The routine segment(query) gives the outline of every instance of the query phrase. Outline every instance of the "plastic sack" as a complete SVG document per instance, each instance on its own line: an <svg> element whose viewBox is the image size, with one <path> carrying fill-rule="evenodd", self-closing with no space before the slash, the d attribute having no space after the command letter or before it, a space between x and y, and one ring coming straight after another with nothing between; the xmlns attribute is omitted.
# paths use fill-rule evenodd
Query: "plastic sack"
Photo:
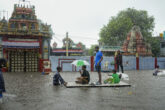
<svg viewBox="0 0 165 110"><path fill-rule="evenodd" d="M124 73L117 73L119 76L121 74L121 80L127 80L128 81L129 80L129 76L128 75Z"/></svg>
<svg viewBox="0 0 165 110"><path fill-rule="evenodd" d="M162 72L158 72L157 75L158 76L165 76L165 71L160 71Z"/></svg>

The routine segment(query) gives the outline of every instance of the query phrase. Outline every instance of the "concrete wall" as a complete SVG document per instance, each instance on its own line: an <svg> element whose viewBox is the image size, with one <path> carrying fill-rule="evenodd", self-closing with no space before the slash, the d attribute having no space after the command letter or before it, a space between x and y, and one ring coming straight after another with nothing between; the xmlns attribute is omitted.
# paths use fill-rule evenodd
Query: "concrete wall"
<svg viewBox="0 0 165 110"><path fill-rule="evenodd" d="M79 60L77 59L85 60L91 64L91 57L89 56L67 56L69 57L63 56L50 56L51 64L52 71L56 71L56 68L58 65L62 67L63 71L80 71L78 70L82 68L81 67L79 68L80 67L76 67L72 65L71 66L71 62L74 60ZM153 57L139 57L139 69L142 70L147 70L154 69L155 67L155 58ZM123 56L123 64L124 70L136 70L136 57L134 56ZM114 57L104 57L102 63L102 71L108 71L114 69L114 65L111 65L111 62L114 61ZM158 58L157 59L157 63L161 69L164 69L165 67L165 57L160 57ZM87 70L90 71L91 71L91 65L89 65L88 67L87 65Z"/></svg>
<svg viewBox="0 0 165 110"><path fill-rule="evenodd" d="M124 70L136 70L136 57L132 56L123 56L123 64Z"/></svg>
<svg viewBox="0 0 165 110"><path fill-rule="evenodd" d="M158 63L156 64L158 64L160 69L165 69L165 57L158 57L157 60Z"/></svg>
<svg viewBox="0 0 165 110"><path fill-rule="evenodd" d="M155 58L153 57L139 57L139 69L141 70L145 70L154 69L155 67Z"/></svg>
<svg viewBox="0 0 165 110"><path fill-rule="evenodd" d="M103 57L103 60L101 64L102 70L107 71L114 69L114 65L110 65L112 64L110 63L114 61L114 57Z"/></svg>
<svg viewBox="0 0 165 110"><path fill-rule="evenodd" d="M59 66L61 66L63 71L80 71L78 70L82 68L80 67L81 68L73 66L71 63L72 61L77 60L86 60L86 61L90 63L88 64L92 63L90 61L90 56L67 56L69 57L63 56L50 56L51 65L52 71L56 71L56 67ZM87 66L87 70L90 71L90 66L91 65Z"/></svg>

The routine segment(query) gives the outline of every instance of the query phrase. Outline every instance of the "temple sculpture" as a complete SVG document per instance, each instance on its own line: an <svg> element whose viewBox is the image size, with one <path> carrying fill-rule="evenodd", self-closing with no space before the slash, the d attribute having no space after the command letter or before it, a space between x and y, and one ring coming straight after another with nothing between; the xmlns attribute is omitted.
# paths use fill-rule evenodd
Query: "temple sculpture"
<svg viewBox="0 0 165 110"><path fill-rule="evenodd" d="M133 26L129 33L128 32L127 38L124 42L122 49L123 49L124 55L134 55L138 53L138 55L145 56L150 56L152 55L151 48L150 44L145 42L145 41L139 27L137 26Z"/></svg>

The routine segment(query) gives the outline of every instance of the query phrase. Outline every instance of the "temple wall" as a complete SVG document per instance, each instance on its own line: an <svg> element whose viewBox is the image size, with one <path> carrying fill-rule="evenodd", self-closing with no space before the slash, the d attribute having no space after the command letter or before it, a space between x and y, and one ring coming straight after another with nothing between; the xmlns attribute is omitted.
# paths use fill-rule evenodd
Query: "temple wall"
<svg viewBox="0 0 165 110"><path fill-rule="evenodd" d="M158 64L160 69L165 69L165 57L159 57L157 58Z"/></svg>
<svg viewBox="0 0 165 110"><path fill-rule="evenodd" d="M139 69L142 70L154 69L155 63L155 58L153 57L139 57Z"/></svg>
<svg viewBox="0 0 165 110"><path fill-rule="evenodd" d="M80 71L78 70L82 68L80 67L76 67L71 65L71 62L75 60L81 60L79 59L83 60L87 60L86 61L90 63L88 64L92 63L90 61L90 56L67 56L69 57L65 56L50 56L51 66L52 71L56 71L56 68L58 65L61 66L63 71ZM90 66L87 66L87 70L90 71Z"/></svg>
<svg viewBox="0 0 165 110"><path fill-rule="evenodd" d="M67 56L69 57L63 56L50 56L51 65L52 71L56 71L56 67L59 65L62 66L63 71L80 71L78 70L82 67L79 68L79 67L72 66L70 63L74 60L79 60L77 59L85 60L89 62L91 64L91 57L89 56ZM139 69L142 70L151 70L155 68L155 58L153 57L139 57ZM134 56L123 56L123 64L124 70L136 70L136 57ZM114 65L110 65L112 64L110 63L114 61L114 57L104 57L102 63L102 71L105 71L114 69ZM165 57L158 57L157 60L157 64L159 65L160 69L165 69ZM90 64L88 67L87 65L87 70L90 71L91 71L91 66Z"/></svg>
<svg viewBox="0 0 165 110"><path fill-rule="evenodd" d="M136 70L136 57L132 56L123 56L123 64L124 70Z"/></svg>

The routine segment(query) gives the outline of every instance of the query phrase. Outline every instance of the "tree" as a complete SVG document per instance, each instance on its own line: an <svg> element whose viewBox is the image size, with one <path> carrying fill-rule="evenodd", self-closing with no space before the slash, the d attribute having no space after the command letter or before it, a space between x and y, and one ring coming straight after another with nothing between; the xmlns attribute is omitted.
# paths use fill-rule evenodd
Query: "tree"
<svg viewBox="0 0 165 110"><path fill-rule="evenodd" d="M94 56L95 47L99 45L91 45L90 49L88 51L88 55L90 56Z"/></svg>
<svg viewBox="0 0 165 110"><path fill-rule="evenodd" d="M119 12L117 16L114 16L110 19L108 24L103 26L103 27L100 32L100 37L99 42L104 45L110 45L114 46L119 45L117 46L122 46L123 43L127 36L127 34L131 29L134 25L140 26L141 32L143 36L146 40L147 42L152 43L149 39L152 37L152 33L154 28L154 17L148 15L147 11L141 10L137 10L133 8L129 8L125 10Z"/></svg>
<svg viewBox="0 0 165 110"><path fill-rule="evenodd" d="M159 37L151 37L149 40L149 42L152 42L150 43L152 48L151 49L154 56L159 56L160 54L160 39L157 38Z"/></svg>

